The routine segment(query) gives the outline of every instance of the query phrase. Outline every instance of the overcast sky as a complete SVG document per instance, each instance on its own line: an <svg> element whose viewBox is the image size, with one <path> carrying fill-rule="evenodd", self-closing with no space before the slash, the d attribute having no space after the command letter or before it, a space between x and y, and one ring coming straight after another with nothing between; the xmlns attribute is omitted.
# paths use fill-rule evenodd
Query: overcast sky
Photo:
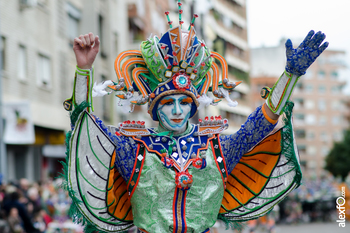
<svg viewBox="0 0 350 233"><path fill-rule="evenodd" d="M334 49L346 50L348 54L350 50L350 0L259 0L247 0L248 26L249 45L254 48L264 45L267 46L273 46L277 45L282 37L289 38L304 38L309 30L321 31L325 33L327 37L326 39L330 44L329 48Z"/></svg>
<svg viewBox="0 0 350 233"><path fill-rule="evenodd" d="M326 34L326 41L330 42L329 49L342 50L346 51L346 63L350 68L350 0L247 0L247 5L248 37L249 46L253 48L263 46L274 46L278 45L281 38L299 39L303 39L311 29L315 31L321 31ZM350 86L346 89L350 90Z"/></svg>

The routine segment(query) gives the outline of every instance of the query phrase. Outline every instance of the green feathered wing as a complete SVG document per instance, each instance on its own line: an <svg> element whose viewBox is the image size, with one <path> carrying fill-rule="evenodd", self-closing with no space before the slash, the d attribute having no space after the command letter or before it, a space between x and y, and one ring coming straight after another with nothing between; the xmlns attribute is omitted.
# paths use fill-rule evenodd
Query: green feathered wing
<svg viewBox="0 0 350 233"><path fill-rule="evenodd" d="M75 222L82 223L85 227L85 232L92 232L96 231L103 232L121 232L133 226L133 219L131 206L126 187L126 183L114 167L116 146L114 144L105 133L96 123L92 116L84 110L77 119L76 126L69 139L69 155L67 159L66 170L67 189L73 200L72 210L70 213Z"/></svg>

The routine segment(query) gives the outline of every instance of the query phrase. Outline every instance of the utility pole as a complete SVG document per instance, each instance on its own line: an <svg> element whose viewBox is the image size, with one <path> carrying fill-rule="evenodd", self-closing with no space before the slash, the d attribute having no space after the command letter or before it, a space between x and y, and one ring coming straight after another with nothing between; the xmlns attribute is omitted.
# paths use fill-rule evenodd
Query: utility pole
<svg viewBox="0 0 350 233"><path fill-rule="evenodd" d="M0 58L0 177L2 174L2 178L3 182L7 182L7 159L6 146L4 140L4 129L3 110L2 90L3 89L2 85L3 71L3 66L2 68L3 60L2 62L3 57L1 55ZM1 33L1 26L0 28L0 49L1 47L4 52L6 48L3 48ZM1 24L1 11L0 13L0 26Z"/></svg>

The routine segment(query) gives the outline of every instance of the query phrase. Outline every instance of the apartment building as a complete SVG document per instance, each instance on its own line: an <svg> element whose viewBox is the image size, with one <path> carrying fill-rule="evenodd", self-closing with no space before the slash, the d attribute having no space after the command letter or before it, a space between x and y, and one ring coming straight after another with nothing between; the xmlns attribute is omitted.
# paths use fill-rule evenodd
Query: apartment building
<svg viewBox="0 0 350 233"><path fill-rule="evenodd" d="M106 79L115 79L114 60L119 52L129 47L128 32L128 5L126 0L115 1L75 0L59 0L55 1L41 0L31 1L0 1L1 52L2 58L2 83L1 90L3 105L23 103L28 107L28 115L33 125L34 133L32 141L23 143L15 140L6 143L6 155L1 155L6 164L4 173L5 179L10 181L25 177L31 180L40 180L57 174L62 166L56 161L63 160L65 149L65 134L70 128L69 114L63 108L62 102L71 96L76 61L72 48L73 38L82 34L92 32L100 36L101 44L101 51L95 63L95 81L99 82ZM94 99L95 113L107 123L114 123L120 118L117 111L113 106L113 98L106 98Z"/></svg>
<svg viewBox="0 0 350 233"><path fill-rule="evenodd" d="M341 140L343 131L350 126L345 117L348 110L345 105L346 95L342 92L345 82L347 68L345 64L345 52L327 49L310 67L305 75L301 77L296 86L292 98L294 105L294 123L296 140L301 159L301 163L305 169L304 175L314 177L315 176L319 177L324 173L325 157L333 146L334 142ZM252 89L254 93L259 93L263 86L267 86L272 87L284 70L285 64L285 49L284 44L285 40L281 40L281 43L275 47L266 47L256 48L251 50L251 61L252 71L251 73ZM260 104L264 101L257 95L252 95L252 103L253 107Z"/></svg>
<svg viewBox="0 0 350 233"><path fill-rule="evenodd" d="M250 90L249 86L250 82L249 73L250 69L249 60L249 54L247 38L247 25L246 4L246 0L211 0L211 9L206 19L205 35L208 43L211 45L212 50L217 52L225 58L228 64L228 75L230 80L235 81L243 81L243 83L239 85L231 95L232 99L237 100L239 106L235 107L230 107L224 103L218 104L219 108L210 108L208 112L214 112L219 109L218 115L219 113L223 117L229 119L230 126L226 133L231 134L237 131L241 125L244 123L248 116L253 110L250 105L248 98Z"/></svg>

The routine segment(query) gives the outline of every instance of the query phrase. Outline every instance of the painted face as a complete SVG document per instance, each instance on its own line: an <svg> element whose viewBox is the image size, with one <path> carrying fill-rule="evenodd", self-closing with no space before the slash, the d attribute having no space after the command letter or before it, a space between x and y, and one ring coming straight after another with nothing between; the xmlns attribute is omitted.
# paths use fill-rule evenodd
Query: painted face
<svg viewBox="0 0 350 233"><path fill-rule="evenodd" d="M176 95L171 95L163 97L160 101L157 111L158 116L161 125L165 128L170 131L174 131L178 134L183 132L186 130L187 122L189 118L191 113L191 109L193 100L189 96L182 94L174 94Z"/></svg>

